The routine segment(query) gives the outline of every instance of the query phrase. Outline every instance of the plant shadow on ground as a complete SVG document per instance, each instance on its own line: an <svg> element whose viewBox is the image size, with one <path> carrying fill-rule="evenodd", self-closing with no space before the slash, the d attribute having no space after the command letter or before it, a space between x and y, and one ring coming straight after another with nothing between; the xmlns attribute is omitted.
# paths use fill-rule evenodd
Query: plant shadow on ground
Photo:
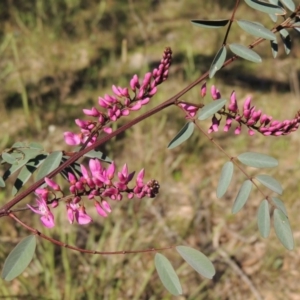
<svg viewBox="0 0 300 300"><path fill-rule="evenodd" d="M173 95L208 68L222 40L221 34L192 28L188 18L211 15L214 19L218 13L230 15L228 8L220 1L203 4L199 9L199 1L150 1L146 4L136 4L131 1L120 1L118 6L114 1L53 1L48 14L46 2L35 2L35 9L23 8L23 2L11 2L7 11L0 50L4 57L0 60L2 85L1 91L3 114L2 131L11 137L1 140L2 148L10 146L13 141L40 141L48 151L65 148L62 135L72 125L75 118L82 118L81 109L97 105L97 97L111 92L111 84L127 86L133 73L141 75L156 66L165 46L171 46L174 53L174 61L168 81L159 87L159 93L148 106L153 107ZM184 123L181 113L174 107L143 122L105 146L108 155L115 159L119 167L128 162L130 170L138 170L145 167L147 178L156 178L161 183L161 192L157 198L145 200L125 200L113 205L113 212L106 220L98 218L93 210L89 210L95 221L91 226L83 227L67 224L63 204L55 211L56 227L52 230L42 230L55 238L70 244L103 251L132 250L167 246L173 244L187 244L209 255L218 272L212 281L203 279L182 262L174 251L163 252L174 265L182 282L184 294L180 299L254 299L257 291L266 299L298 299L299 249L289 253L282 248L273 231L269 239L263 240L259 236L255 220L261 197L255 190L245 208L236 215L231 215L231 205L243 180L238 172L224 199L217 199L215 195L220 169L227 160L201 135L195 134L187 143L171 151L165 148ZM110 256L82 255L39 240L36 257L23 274L12 282L1 282L0 296L21 299L27 295L31 298L62 299L173 299L162 287L155 270L152 253L134 255ZM297 42L295 49L288 59L282 55L275 61L269 57L270 49L260 49L265 59L260 66L238 61L228 68L220 71L208 85L216 83L225 98L229 97L234 85L239 101L248 93L252 93L255 105L280 120L292 116L298 110L296 97L291 92L289 70L291 66L295 73L299 72ZM288 137L264 138L260 136L248 137L245 131L238 138L231 132L225 135L218 133L213 136L232 156L249 150L268 153L280 159L280 167L269 172L283 183L286 190L283 197L289 212L296 240L300 232L297 227L299 165L299 143L298 132ZM27 232L7 219L2 219L1 230L0 256L2 263L13 247ZM22 38L15 37L21 59L17 64L12 50L4 44L6 35L14 29ZM29 121L24 118L19 77L27 93L31 116ZM27 211L20 218L40 229L39 219ZM198 89L188 93L183 100L200 102ZM1 192L1 203L10 198L10 192ZM256 15L249 11L247 18L255 20ZM239 34L234 31L233 35L240 43ZM211 125L207 121L202 127L206 129ZM233 1L228 1L226 5L232 5Z"/></svg>

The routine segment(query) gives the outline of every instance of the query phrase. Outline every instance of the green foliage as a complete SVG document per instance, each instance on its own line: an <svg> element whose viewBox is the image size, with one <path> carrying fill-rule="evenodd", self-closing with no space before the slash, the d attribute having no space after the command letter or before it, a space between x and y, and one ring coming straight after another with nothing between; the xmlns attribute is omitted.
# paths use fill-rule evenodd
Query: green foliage
<svg viewBox="0 0 300 300"><path fill-rule="evenodd" d="M246 180L242 185L234 202L232 209L232 213L234 214L240 211L246 203L248 199L252 189L252 183L250 180Z"/></svg>
<svg viewBox="0 0 300 300"><path fill-rule="evenodd" d="M262 237L266 238L269 236L270 230L270 221L269 204L267 200L265 200L267 199L263 200L259 206L257 218L258 228L260 233Z"/></svg>
<svg viewBox="0 0 300 300"><path fill-rule="evenodd" d="M172 149L176 147L184 142L189 139L192 135L194 131L195 126L193 122L187 122L183 127L178 133L172 140L169 144L168 147L168 149Z"/></svg>
<svg viewBox="0 0 300 300"><path fill-rule="evenodd" d="M184 246L177 246L176 249L183 259L194 269L200 274L204 277L211 279L215 274L215 269L213 265L209 259L202 253L190 247Z"/></svg>
<svg viewBox="0 0 300 300"><path fill-rule="evenodd" d="M229 46L230 50L236 55L249 61L257 63L261 63L262 61L261 57L254 51L242 45L235 43L230 43Z"/></svg>
<svg viewBox="0 0 300 300"><path fill-rule="evenodd" d="M175 296L181 295L182 293L182 288L178 277L176 273L168 259L163 255L159 253L156 253L155 258L155 266L158 273L160 279L165 287L169 292Z"/></svg>
<svg viewBox="0 0 300 300"><path fill-rule="evenodd" d="M205 106L200 112L198 115L198 119L200 120L204 120L212 116L224 107L227 101L228 100L222 99L218 99L206 105Z"/></svg>
<svg viewBox="0 0 300 300"><path fill-rule="evenodd" d="M21 274L27 267L31 261L35 252L36 244L36 235L30 235L22 240L10 253L5 261L2 272L1 276L4 280L8 281L12 280Z"/></svg>
<svg viewBox="0 0 300 300"><path fill-rule="evenodd" d="M221 174L218 185L217 190L217 197L220 198L225 194L229 186L232 179L233 172L234 168L233 164L230 160L230 162L226 162L222 169Z"/></svg>

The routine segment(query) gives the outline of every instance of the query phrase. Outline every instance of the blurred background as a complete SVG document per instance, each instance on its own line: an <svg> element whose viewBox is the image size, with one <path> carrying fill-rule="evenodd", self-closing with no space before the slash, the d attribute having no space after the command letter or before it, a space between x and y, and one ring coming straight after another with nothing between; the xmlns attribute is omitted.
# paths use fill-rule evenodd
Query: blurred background
<svg viewBox="0 0 300 300"><path fill-rule="evenodd" d="M91 206L88 210L95 222L88 226L69 225L63 205L55 209L56 227L50 230L42 228L38 216L28 212L18 214L24 222L63 242L89 249L103 251L133 250L172 245L188 245L201 251L212 259L217 272L213 280L204 279L183 262L173 249L162 253L171 260L182 283L184 295L175 299L300 299L299 274L300 257L299 244L300 232L299 223L299 156L300 140L297 132L289 136L277 137L248 136L245 128L239 136L221 132L214 134L214 138L232 156L248 151L266 153L279 159L281 165L277 169L261 171L273 176L281 182L285 190L282 199L286 204L293 230L296 246L294 251L286 251L277 239L273 229L267 241L259 236L256 221L257 208L262 199L255 189L243 210L236 215L231 215L231 207L241 184L246 179L236 170L231 186L223 199L217 199L215 193L220 171L227 158L204 137L196 132L188 142L172 150L165 148L185 122L181 111L173 106L132 128L105 145L105 153L114 160L120 169L126 161L130 171L146 168L146 179L156 178L160 183L162 192L154 199L124 200L120 203L112 203L113 211L106 220L97 216ZM111 92L111 85L129 86L129 81L134 74L141 76L158 65L165 47L172 47L174 57L168 80L159 87L159 91L146 108L119 121L118 126L166 100L208 70L213 58L223 41L225 29L207 30L192 25L189 20L202 18L217 19L230 18L235 1L173 0L153 1L75 0L1 0L0 5L0 69L1 151L17 141L42 143L47 151L72 149L64 144L63 131L78 131L74 124L74 118L83 118L82 109L97 106L98 97ZM161 284L154 267L154 253L105 256L81 254L39 240L35 257L24 273L12 282L0 281L0 299L173 299ZM253 104L278 120L292 118L299 109L299 35L292 31L293 49L288 57L284 52L283 45L279 43L278 58L273 59L269 42L265 42L255 49L263 59L261 65L238 60L208 81L208 87L215 83L224 98L229 98L231 91L235 89L240 105L247 94L253 95ZM10 220L2 218L0 229L0 267L12 249L28 232ZM268 15L255 12L242 3L235 18L257 21L272 29L273 24ZM228 41L247 45L254 39L234 25ZM209 96L202 100L199 94L200 87L189 92L182 100L198 103L211 101ZM1 205L12 198L9 188L0 191ZM203 122L201 127L208 130L209 122ZM249 168L249 173L255 175L257 170ZM31 195L26 201L35 201ZM56 179L63 184L63 178Z"/></svg>

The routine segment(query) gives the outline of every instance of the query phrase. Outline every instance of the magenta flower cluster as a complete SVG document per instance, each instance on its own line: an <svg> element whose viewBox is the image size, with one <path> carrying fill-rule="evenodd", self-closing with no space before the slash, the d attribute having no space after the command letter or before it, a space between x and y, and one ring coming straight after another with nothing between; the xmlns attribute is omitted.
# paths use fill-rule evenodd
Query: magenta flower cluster
<svg viewBox="0 0 300 300"><path fill-rule="evenodd" d="M293 119L281 121L273 120L272 116L268 116L251 104L252 100L250 96L246 97L241 110L238 105L235 91L232 91L230 98L230 102L227 108L225 107L218 112L218 117L215 113L212 118L212 123L207 133L217 132L224 116L225 118L225 124L223 129L226 133L231 128L233 121L237 123L237 127L235 129L235 134L240 134L243 125L248 127L248 134L252 136L256 131L266 136L272 135L275 136L286 135L297 130L300 122L300 112L298 112ZM194 118L200 108L182 103L179 105L188 113L188 117ZM210 92L213 100L221 99L221 95L218 89L213 85ZM204 84L201 89L201 94L203 98L206 94L206 85Z"/></svg>
<svg viewBox="0 0 300 300"><path fill-rule="evenodd" d="M59 202L64 201L66 205L67 218L71 224L75 221L82 225L92 222L92 218L87 214L84 203L92 200L98 214L104 218L112 211L107 199L118 201L122 200L125 193L129 199L136 197L140 199L146 197L154 198L158 193L160 186L156 180L151 180L145 184L144 181L145 172L143 168L137 175L135 186L132 189L127 186L134 176L134 172L129 173L126 163L120 172L117 172L117 180L114 180L116 169L114 162L111 163L107 169L102 166L99 160L95 159L90 159L89 164L89 170L83 165L80 164L82 175L79 179L73 173L68 173L69 187L71 195L65 197L59 185L52 180L46 177L44 182L52 189L51 191L47 188L38 188L35 192L37 196L37 208L28 204L28 207L34 212L41 215L41 221L44 226L51 228L55 225L54 216L49 207L50 203L53 209L58 206ZM58 199L55 192L59 192L63 195Z"/></svg>
<svg viewBox="0 0 300 300"><path fill-rule="evenodd" d="M80 127L81 133L77 134L70 132L65 132L64 134L65 142L70 145L77 145L84 144L94 130L96 132L87 144L89 145L93 144L96 140L99 133L102 130L107 133L111 133L112 129L107 126L110 122L114 122L124 116L128 116L131 111L135 111L141 109L142 106L147 104L157 91L157 86L167 79L170 65L172 60L172 52L170 48L166 48L158 68L156 68L151 72L146 73L141 84L137 75L134 75L130 81L130 85L131 93L129 89L113 85L112 88L113 95L106 95L98 98L98 103L100 107L100 110L94 107L90 109L83 109L84 114L90 117L96 118L96 120L87 120L76 119L75 123Z"/></svg>

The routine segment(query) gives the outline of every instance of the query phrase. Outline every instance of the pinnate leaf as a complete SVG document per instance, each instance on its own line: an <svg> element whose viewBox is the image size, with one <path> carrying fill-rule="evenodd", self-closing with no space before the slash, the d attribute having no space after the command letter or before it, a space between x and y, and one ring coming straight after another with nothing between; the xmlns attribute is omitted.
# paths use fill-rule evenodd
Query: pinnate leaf
<svg viewBox="0 0 300 300"><path fill-rule="evenodd" d="M226 52L227 54L226 47L223 45L218 52L215 57L211 65L209 72L209 78L212 78L218 70L222 67L224 62L226 58Z"/></svg>
<svg viewBox="0 0 300 300"><path fill-rule="evenodd" d="M242 163L249 166L257 168L268 168L277 167L278 165L278 161L274 158L270 156L263 154L252 152L246 152L237 156L238 160Z"/></svg>
<svg viewBox="0 0 300 300"><path fill-rule="evenodd" d="M227 25L229 21L229 19L222 19L220 20L191 20L192 24L193 24L200 27L207 28L218 28L223 27Z"/></svg>
<svg viewBox="0 0 300 300"><path fill-rule="evenodd" d="M9 281L17 277L24 271L31 261L35 252L36 244L36 235L30 235L22 240L10 253L5 261L1 276L4 280Z"/></svg>
<svg viewBox="0 0 300 300"><path fill-rule="evenodd" d="M17 193L24 185L30 178L36 170L43 162L46 158L48 156L44 154L40 154L34 158L30 159L26 164L21 170L16 180L15 181L12 191L12 196L15 196Z"/></svg>
<svg viewBox="0 0 300 300"><path fill-rule="evenodd" d="M292 231L287 217L281 210L277 209L274 210L274 216L273 214L275 232L278 238L283 245L283 246L289 250L292 250L294 247L294 243Z"/></svg>
<svg viewBox="0 0 300 300"><path fill-rule="evenodd" d="M38 172L37 176L37 180L39 180L47 175L59 166L63 155L61 151L55 151L51 153L44 161Z"/></svg>
<svg viewBox="0 0 300 300"><path fill-rule="evenodd" d="M193 122L189 122L184 125L184 126L172 140L169 144L168 147L168 149L172 149L176 147L184 142L188 139L190 138L193 133L194 129L194 124Z"/></svg>
<svg viewBox="0 0 300 300"><path fill-rule="evenodd" d="M281 7L277 5L271 4L266 2L255 0L245 0L246 4L247 4L252 8L259 11L270 14L281 15L287 14L286 13L286 11Z"/></svg>
<svg viewBox="0 0 300 300"><path fill-rule="evenodd" d="M246 180L242 185L239 191L232 208L232 213L234 214L240 211L243 207L247 201L251 192L252 188L252 183L250 180Z"/></svg>
<svg viewBox="0 0 300 300"><path fill-rule="evenodd" d="M291 38L288 31L285 29L281 29L279 33L280 33L281 38L283 42L285 51L287 55L289 54L291 50L292 44Z"/></svg>
<svg viewBox="0 0 300 300"><path fill-rule="evenodd" d="M85 156L83 157L96 158L102 161L109 163L113 162L112 161L110 158L100 151L98 150L92 150L82 156Z"/></svg>
<svg viewBox="0 0 300 300"><path fill-rule="evenodd" d="M216 113L221 109L223 108L227 101L226 99L218 99L204 106L204 108L202 108L198 116L199 121L200 120L204 120L212 116Z"/></svg>
<svg viewBox="0 0 300 300"><path fill-rule="evenodd" d="M271 41L270 41L272 52L273 57L276 58L276 57L278 53L278 45L277 40L273 40Z"/></svg>
<svg viewBox="0 0 300 300"><path fill-rule="evenodd" d="M272 197L272 199L271 197L272 201L277 208L280 209L287 217L287 211L284 204L281 199L280 199L276 197Z"/></svg>
<svg viewBox="0 0 300 300"><path fill-rule="evenodd" d="M228 188L232 178L233 172L234 167L232 162L230 161L228 162L226 162L222 169L221 174L218 185L217 190L217 197L220 198L225 194Z"/></svg>
<svg viewBox="0 0 300 300"><path fill-rule="evenodd" d="M169 292L175 296L181 295L182 293L182 288L179 279L172 266L168 259L163 255L159 253L156 253L155 258L155 266L158 273L160 279L165 287Z"/></svg>
<svg viewBox="0 0 300 300"><path fill-rule="evenodd" d="M276 39L276 35L274 33L263 26L249 21L244 20L240 20L236 22L238 23L238 25L245 31L250 34L254 36L259 37L270 40L272 40Z"/></svg>
<svg viewBox="0 0 300 300"><path fill-rule="evenodd" d="M8 153L4 152L2 155L2 159L6 162L10 164L13 164L17 162L17 159L12 155Z"/></svg>
<svg viewBox="0 0 300 300"><path fill-rule="evenodd" d="M280 184L277 180L272 177L271 176L262 174L263 175L257 175L255 178L262 184L271 190L279 194L282 194L283 190Z"/></svg>
<svg viewBox="0 0 300 300"><path fill-rule="evenodd" d="M267 238L269 236L270 230L270 219L269 204L267 200L266 199L261 202L261 203L258 210L257 223L258 221L258 228L260 233L263 238Z"/></svg>
<svg viewBox="0 0 300 300"><path fill-rule="evenodd" d="M280 0L290 11L294 11L295 9L295 3L291 0Z"/></svg>
<svg viewBox="0 0 300 300"><path fill-rule="evenodd" d="M260 56L257 53L250 49L244 46L234 43L233 43L229 45L230 50L235 54L240 57L245 59L256 63L260 63L262 60Z"/></svg>
<svg viewBox="0 0 300 300"><path fill-rule="evenodd" d="M201 252L189 247L183 246L177 246L176 249L183 259L194 269L200 274L204 277L207 278L211 279L215 274L215 269L213 265L209 259L202 253Z"/></svg>

